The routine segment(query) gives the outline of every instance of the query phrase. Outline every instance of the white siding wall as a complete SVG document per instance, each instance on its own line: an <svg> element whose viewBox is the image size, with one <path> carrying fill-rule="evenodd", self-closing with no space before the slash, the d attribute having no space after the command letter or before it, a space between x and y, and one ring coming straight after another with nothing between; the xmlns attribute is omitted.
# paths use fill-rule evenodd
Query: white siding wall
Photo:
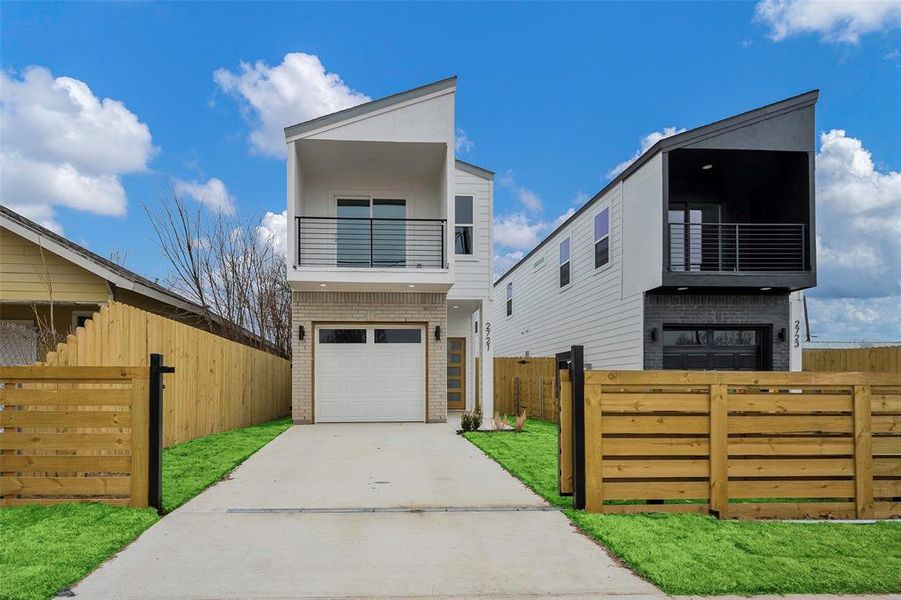
<svg viewBox="0 0 901 600"><path fill-rule="evenodd" d="M455 168L454 195L473 196L474 226L474 252L473 256L455 255L455 282L448 295L448 299L476 299L489 297L491 292L492 254L493 232L492 234L493 186L492 181ZM451 222L448 226L449 235L454 236L454 227ZM449 201L454 202L453 196Z"/></svg>
<svg viewBox="0 0 901 600"><path fill-rule="evenodd" d="M630 296L636 293L659 287L662 283L663 261L663 237L662 233L664 220L663 199L663 183L662 154L658 153L640 168L623 181L623 297Z"/></svg>
<svg viewBox="0 0 901 600"><path fill-rule="evenodd" d="M492 345L496 356L521 356L527 351L533 356L551 356L577 344L585 346L585 360L595 368L641 369L643 365L643 294L639 292L622 297L623 232L622 227L622 185L617 185L572 222L556 234L534 255L501 280L494 290L495 294ZM594 217L606 207L610 208L610 261L606 267L594 268ZM559 241L571 235L571 284L562 290L559 286ZM506 317L506 284L513 281L513 317ZM543 259L543 266L535 267ZM659 235L658 229L650 234Z"/></svg>

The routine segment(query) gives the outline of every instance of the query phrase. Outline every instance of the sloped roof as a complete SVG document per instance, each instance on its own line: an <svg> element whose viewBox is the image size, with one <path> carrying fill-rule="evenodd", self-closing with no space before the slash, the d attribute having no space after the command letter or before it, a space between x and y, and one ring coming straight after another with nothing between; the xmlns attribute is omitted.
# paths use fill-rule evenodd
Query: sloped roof
<svg viewBox="0 0 901 600"><path fill-rule="evenodd" d="M492 180L494 179L495 173L485 168L459 159L455 159L456 167L461 170L485 179Z"/></svg>
<svg viewBox="0 0 901 600"><path fill-rule="evenodd" d="M522 264L527 261L560 231L568 226L616 185L628 177L659 152L668 151L687 146L718 135L790 112L814 105L818 98L819 90L812 90L807 92L722 119L660 140L643 153L586 202L571 216L551 232L534 248L512 266L493 283L496 286Z"/></svg>
<svg viewBox="0 0 901 600"><path fill-rule="evenodd" d="M374 100L290 126L284 128L286 138L294 137L303 133L359 116L386 108L456 86L456 75L447 78Z"/></svg>
<svg viewBox="0 0 901 600"><path fill-rule="evenodd" d="M44 248L104 279L116 286L163 303L201 318L205 318L205 313L202 307L179 294L157 283L103 257L40 225L5 206L0 205L0 226L37 244L39 239ZM250 331L244 330L242 339L260 342L259 337ZM226 322L220 315L213 314L212 318L218 322ZM269 343L264 341L265 346L269 347Z"/></svg>

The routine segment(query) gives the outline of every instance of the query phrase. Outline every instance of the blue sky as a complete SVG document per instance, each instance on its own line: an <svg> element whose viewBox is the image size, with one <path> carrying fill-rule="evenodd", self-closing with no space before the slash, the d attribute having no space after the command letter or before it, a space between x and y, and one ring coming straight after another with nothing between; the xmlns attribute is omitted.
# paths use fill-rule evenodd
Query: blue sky
<svg viewBox="0 0 901 600"><path fill-rule="evenodd" d="M273 143L262 125L303 119L362 95L372 99L456 74L459 157L495 171L499 265L508 264L547 233L555 220L606 184L611 168L634 155L646 136L667 128L689 128L818 87L817 131L823 134L820 168L820 287L811 293L814 331L821 339L901 339L901 5L898 2L844 9L803 0L766 0L758 3L537 4L2 3L4 182L0 201L60 230L104 256L114 250L126 253L128 266L142 274L164 278L166 268L157 251L141 203L153 206L172 184L203 199L211 208L235 207L243 217L258 219L284 209L284 161L266 150ZM59 78L66 78L63 95L112 100L122 104L88 109L84 127L54 140L55 121L40 110L79 111L60 104ZM80 198L62 198L49 182L73 178L86 190ZM297 52L306 54L306 71L286 67L286 57ZM49 70L26 77L29 66ZM255 130L269 145L250 139Z"/></svg>

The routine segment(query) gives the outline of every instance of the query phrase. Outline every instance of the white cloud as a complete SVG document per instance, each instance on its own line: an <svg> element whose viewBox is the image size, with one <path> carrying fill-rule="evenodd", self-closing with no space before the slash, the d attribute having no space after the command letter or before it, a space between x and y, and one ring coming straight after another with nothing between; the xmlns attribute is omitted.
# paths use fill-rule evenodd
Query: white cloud
<svg viewBox="0 0 901 600"><path fill-rule="evenodd" d="M499 178L499 183L503 186L512 190L517 199L523 204L525 208L532 212L540 212L543 207L540 197L534 192L520 185L516 180L512 170L509 170Z"/></svg>
<svg viewBox="0 0 901 600"><path fill-rule="evenodd" d="M572 200L572 204L579 207L585 204L589 200L591 199L591 196L580 189L575 195Z"/></svg>
<svg viewBox="0 0 901 600"><path fill-rule="evenodd" d="M686 131L686 128L666 127L661 131L654 131L641 138L640 143L640 149L630 158L618 164L607 172L607 178L612 179L624 170L655 144L661 140Z"/></svg>
<svg viewBox="0 0 901 600"><path fill-rule="evenodd" d="M227 189L224 183L219 178L211 178L205 183L193 181L176 180L174 185L176 193L188 196L212 210L232 215L235 211L235 198Z"/></svg>
<svg viewBox="0 0 901 600"><path fill-rule="evenodd" d="M816 298L812 297L807 300L811 331L815 341L901 341L901 302L898 297L872 298Z"/></svg>
<svg viewBox="0 0 901 600"><path fill-rule="evenodd" d="M242 62L237 72L221 68L215 71L214 79L223 91L239 99L245 112L245 116L252 123L253 129L250 134L250 143L255 151L268 156L283 157L285 152L284 128L305 121L369 101L369 97L348 87L338 74L327 72L317 56L300 52L287 54L280 65L272 67L260 60L252 64Z"/></svg>
<svg viewBox="0 0 901 600"><path fill-rule="evenodd" d="M475 143L471 140L463 129L457 127L455 138L455 149L457 153L466 154L470 153L475 148Z"/></svg>
<svg viewBox="0 0 901 600"><path fill-rule="evenodd" d="M780 41L793 35L808 33L818 33L823 41L857 44L862 35L872 32L889 29L901 25L901 0L761 0L755 7L755 20L764 23L770 27L769 37L775 41Z"/></svg>
<svg viewBox="0 0 901 600"><path fill-rule="evenodd" d="M494 274L495 280L504 274L509 269L525 256L523 251L514 251L508 253L500 254L496 254L494 258Z"/></svg>
<svg viewBox="0 0 901 600"><path fill-rule="evenodd" d="M271 244L280 255L287 255L287 210L280 213L267 212L262 219L257 231L257 235L262 242Z"/></svg>
<svg viewBox="0 0 901 600"><path fill-rule="evenodd" d="M817 157L817 206L818 286L812 295L834 298L896 297L897 304L901 305L901 172L877 170L870 154L859 139L848 137L845 131L836 129L820 134L820 151Z"/></svg>
<svg viewBox="0 0 901 600"><path fill-rule="evenodd" d="M62 206L107 215L124 215L128 200L119 178L122 174L144 171L156 150L148 127L121 102L109 98L99 99L84 82L68 77L54 77L47 68L29 66L22 74L21 80L0 72L0 174L3 184L3 204L59 231L59 226L54 219L54 206Z"/></svg>
<svg viewBox="0 0 901 600"><path fill-rule="evenodd" d="M499 246L521 249L528 249L536 245L547 228L547 223L541 221L533 222L524 213L514 213L502 216L494 220L494 235L495 241Z"/></svg>
<svg viewBox="0 0 901 600"><path fill-rule="evenodd" d="M558 227L575 214L575 207L570 207L562 214L557 217L553 222L551 226L551 229Z"/></svg>

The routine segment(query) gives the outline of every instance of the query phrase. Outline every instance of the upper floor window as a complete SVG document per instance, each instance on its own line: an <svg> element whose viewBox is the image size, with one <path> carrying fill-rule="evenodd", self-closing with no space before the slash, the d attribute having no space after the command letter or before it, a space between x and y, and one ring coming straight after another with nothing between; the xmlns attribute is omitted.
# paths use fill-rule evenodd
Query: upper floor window
<svg viewBox="0 0 901 600"><path fill-rule="evenodd" d="M605 209L594 217L594 260L595 268L599 268L609 263L609 209Z"/></svg>
<svg viewBox="0 0 901 600"><path fill-rule="evenodd" d="M506 287L506 313L507 317L512 316L513 308L513 285L511 281Z"/></svg>
<svg viewBox="0 0 901 600"><path fill-rule="evenodd" d="M571 239L568 237L559 244L559 258L560 262L559 271L559 287L564 287L570 283L571 251Z"/></svg>
<svg viewBox="0 0 901 600"><path fill-rule="evenodd" d="M473 235L474 231L473 196L455 196L455 253L459 255L473 255Z"/></svg>

